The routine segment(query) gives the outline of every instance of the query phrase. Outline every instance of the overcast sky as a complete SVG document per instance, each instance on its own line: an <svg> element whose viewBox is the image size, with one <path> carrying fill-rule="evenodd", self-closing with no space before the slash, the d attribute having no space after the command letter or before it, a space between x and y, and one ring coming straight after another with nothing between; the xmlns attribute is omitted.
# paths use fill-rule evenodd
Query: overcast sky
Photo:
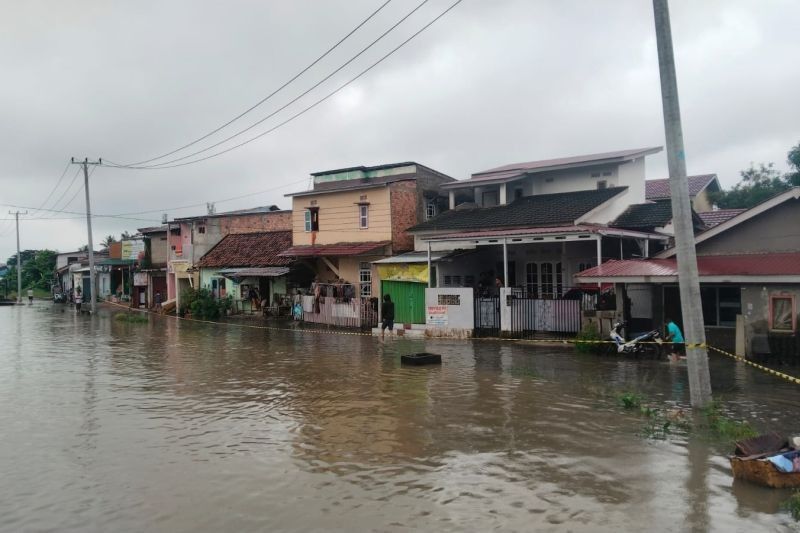
<svg viewBox="0 0 800 533"><path fill-rule="evenodd" d="M248 194L244 199L216 203L218 211L273 204L291 207L283 194L305 188L311 171L414 160L457 178L506 163L664 144L652 7L650 0L465 0L432 27L347 89L285 126L244 147L208 161L173 169L127 170L99 167L91 178L92 207L100 215L159 210L173 217L203 213L204 208L173 209ZM205 134L263 98L319 56L381 4L383 0L221 1L139 0L135 2L2 0L0 27L0 169L0 204L38 207L53 193L43 207L79 212L86 208L76 167L69 169L57 190L53 190L70 156L133 163L166 153ZM749 162L773 161L784 170L787 149L800 141L800 68L796 67L800 2L795 0L671 0L672 22L689 173L717 173L725 186L732 185ZM371 21L305 75L236 124L231 134L272 112L330 73L418 4L420 0L393 0ZM260 134L334 89L390 50L450 5L453 0L431 0L368 52L303 99L250 132ZM86 242L85 218L61 220L32 220L21 223L22 248L73 249ZM94 219L94 239L158 223L161 214L135 215L144 220ZM0 262L16 251L12 221L0 220ZM664 153L647 158L648 179L667 176ZM33 212L28 217L72 217L76 215ZM215 136L197 149L223 138ZM1 205L3 220L10 207Z"/></svg>

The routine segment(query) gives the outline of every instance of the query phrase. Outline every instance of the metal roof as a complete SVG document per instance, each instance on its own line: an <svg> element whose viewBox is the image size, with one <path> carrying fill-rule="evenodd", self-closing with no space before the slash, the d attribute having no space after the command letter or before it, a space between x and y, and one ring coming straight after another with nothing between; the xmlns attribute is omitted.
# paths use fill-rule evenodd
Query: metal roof
<svg viewBox="0 0 800 533"><path fill-rule="evenodd" d="M390 244L390 241L374 242L340 243L324 245L314 245L294 246L279 254L284 257L310 257L333 256L352 256L365 254L386 246Z"/></svg>
<svg viewBox="0 0 800 533"><path fill-rule="evenodd" d="M762 278L772 276L800 276L800 253L771 253L769 254L749 254L702 256L697 257L699 275L701 279L705 277L734 276L750 276ZM674 278L678 276L677 262L675 258L666 259L618 260L611 260L575 275L582 280L607 280L611 281L615 278Z"/></svg>
<svg viewBox="0 0 800 533"><path fill-rule="evenodd" d="M510 164L475 173L469 179L443 185L443 188L456 188L489 182L515 179L523 175L536 173L597 165L626 162L644 156L660 152L663 148L659 146L575 156Z"/></svg>
<svg viewBox="0 0 800 533"><path fill-rule="evenodd" d="M228 268L219 270L219 273L226 277L236 277L240 278L249 277L278 277L289 273L290 269L287 267L263 267L259 268Z"/></svg>
<svg viewBox="0 0 800 533"><path fill-rule="evenodd" d="M428 252L409 252L407 253L371 262L374 264L398 264L419 263L423 263L427 262L428 256ZM430 257L432 261L437 261L451 254L448 252L438 252L431 252Z"/></svg>

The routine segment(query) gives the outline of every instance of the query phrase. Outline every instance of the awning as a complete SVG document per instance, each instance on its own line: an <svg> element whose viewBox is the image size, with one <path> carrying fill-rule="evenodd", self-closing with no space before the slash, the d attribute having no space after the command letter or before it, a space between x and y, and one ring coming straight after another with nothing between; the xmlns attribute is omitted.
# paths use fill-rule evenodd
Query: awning
<svg viewBox="0 0 800 533"><path fill-rule="evenodd" d="M373 264L397 264L420 263L427 263L428 256L427 252L410 252L374 261ZM438 261L447 256L452 252L443 252L437 251L435 252L431 252L431 261Z"/></svg>
<svg viewBox="0 0 800 533"><path fill-rule="evenodd" d="M287 267L252 267L250 268L229 268L219 270L219 273L225 277L230 278L263 277L277 277L285 275L291 270Z"/></svg>
<svg viewBox="0 0 800 533"><path fill-rule="evenodd" d="M354 256L366 254L380 249L390 244L389 240L379 242L340 243L325 245L318 245L294 246L281 253L280 256L287 257L319 257Z"/></svg>

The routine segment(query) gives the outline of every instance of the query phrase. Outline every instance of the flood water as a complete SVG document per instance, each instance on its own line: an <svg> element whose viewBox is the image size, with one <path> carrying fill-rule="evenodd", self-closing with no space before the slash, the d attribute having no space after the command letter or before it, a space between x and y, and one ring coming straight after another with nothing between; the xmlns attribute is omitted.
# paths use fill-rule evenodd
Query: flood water
<svg viewBox="0 0 800 533"><path fill-rule="evenodd" d="M373 337L255 329L185 322L153 316L148 324L121 323L106 309L94 317L76 315L69 307L41 302L29 307L0 307L0 528L4 531L549 531L781 531L796 527L779 503L790 494L732 482L725 447L703 438L675 434L662 441L642 436L643 416L620 409L609 390L635 389L662 402L689 403L685 367L656 362L623 361L516 342L394 339L383 344ZM751 421L758 429L800 433L800 387L716 356L711 358L714 391L735 414ZM442 367L401 368L398 354L426 350L443 354Z"/></svg>

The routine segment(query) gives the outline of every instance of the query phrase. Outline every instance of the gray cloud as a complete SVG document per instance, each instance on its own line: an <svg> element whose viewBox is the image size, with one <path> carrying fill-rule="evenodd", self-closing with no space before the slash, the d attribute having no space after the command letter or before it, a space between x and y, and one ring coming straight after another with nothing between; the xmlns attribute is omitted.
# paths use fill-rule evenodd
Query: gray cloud
<svg viewBox="0 0 800 533"><path fill-rule="evenodd" d="M283 193L304 188L309 172L344 166L414 159L461 179L482 169L511 162L664 143L651 2L639 0L594 1L466 0L432 28L345 91L290 124L241 149L198 165L154 171L98 169L92 180L93 209L99 213L133 212L192 204L283 186L280 190L218 205L219 211L273 203L289 207ZM69 156L101 157L120 162L135 161L174 149L230 118L264 96L320 54L378 5L378 0L269 2L243 1L97 2L19 2L7 5L0 26L0 62L5 76L0 88L0 203L38 206L50 192ZM774 161L783 168L786 150L800 140L796 95L800 73L792 64L798 41L793 22L800 16L800 4L791 0L673 1L671 6L689 172L717 172L724 184L732 184L750 161ZM245 125L281 105L344 61L415 5L414 1L394 0L379 16L312 71L240 124ZM253 131L260 132L328 92L395 46L451 3L447 0L431 0L416 15L358 61L293 107ZM83 220L33 221L22 224L23 247L75 248L86 240ZM95 239L150 223L99 218L95 224ZM0 221L0 259L13 254L15 244L9 221ZM666 176L665 158L661 155L648 159L648 177ZM81 212L84 200L81 194L69 208ZM186 216L203 210L169 211L170 216Z"/></svg>

